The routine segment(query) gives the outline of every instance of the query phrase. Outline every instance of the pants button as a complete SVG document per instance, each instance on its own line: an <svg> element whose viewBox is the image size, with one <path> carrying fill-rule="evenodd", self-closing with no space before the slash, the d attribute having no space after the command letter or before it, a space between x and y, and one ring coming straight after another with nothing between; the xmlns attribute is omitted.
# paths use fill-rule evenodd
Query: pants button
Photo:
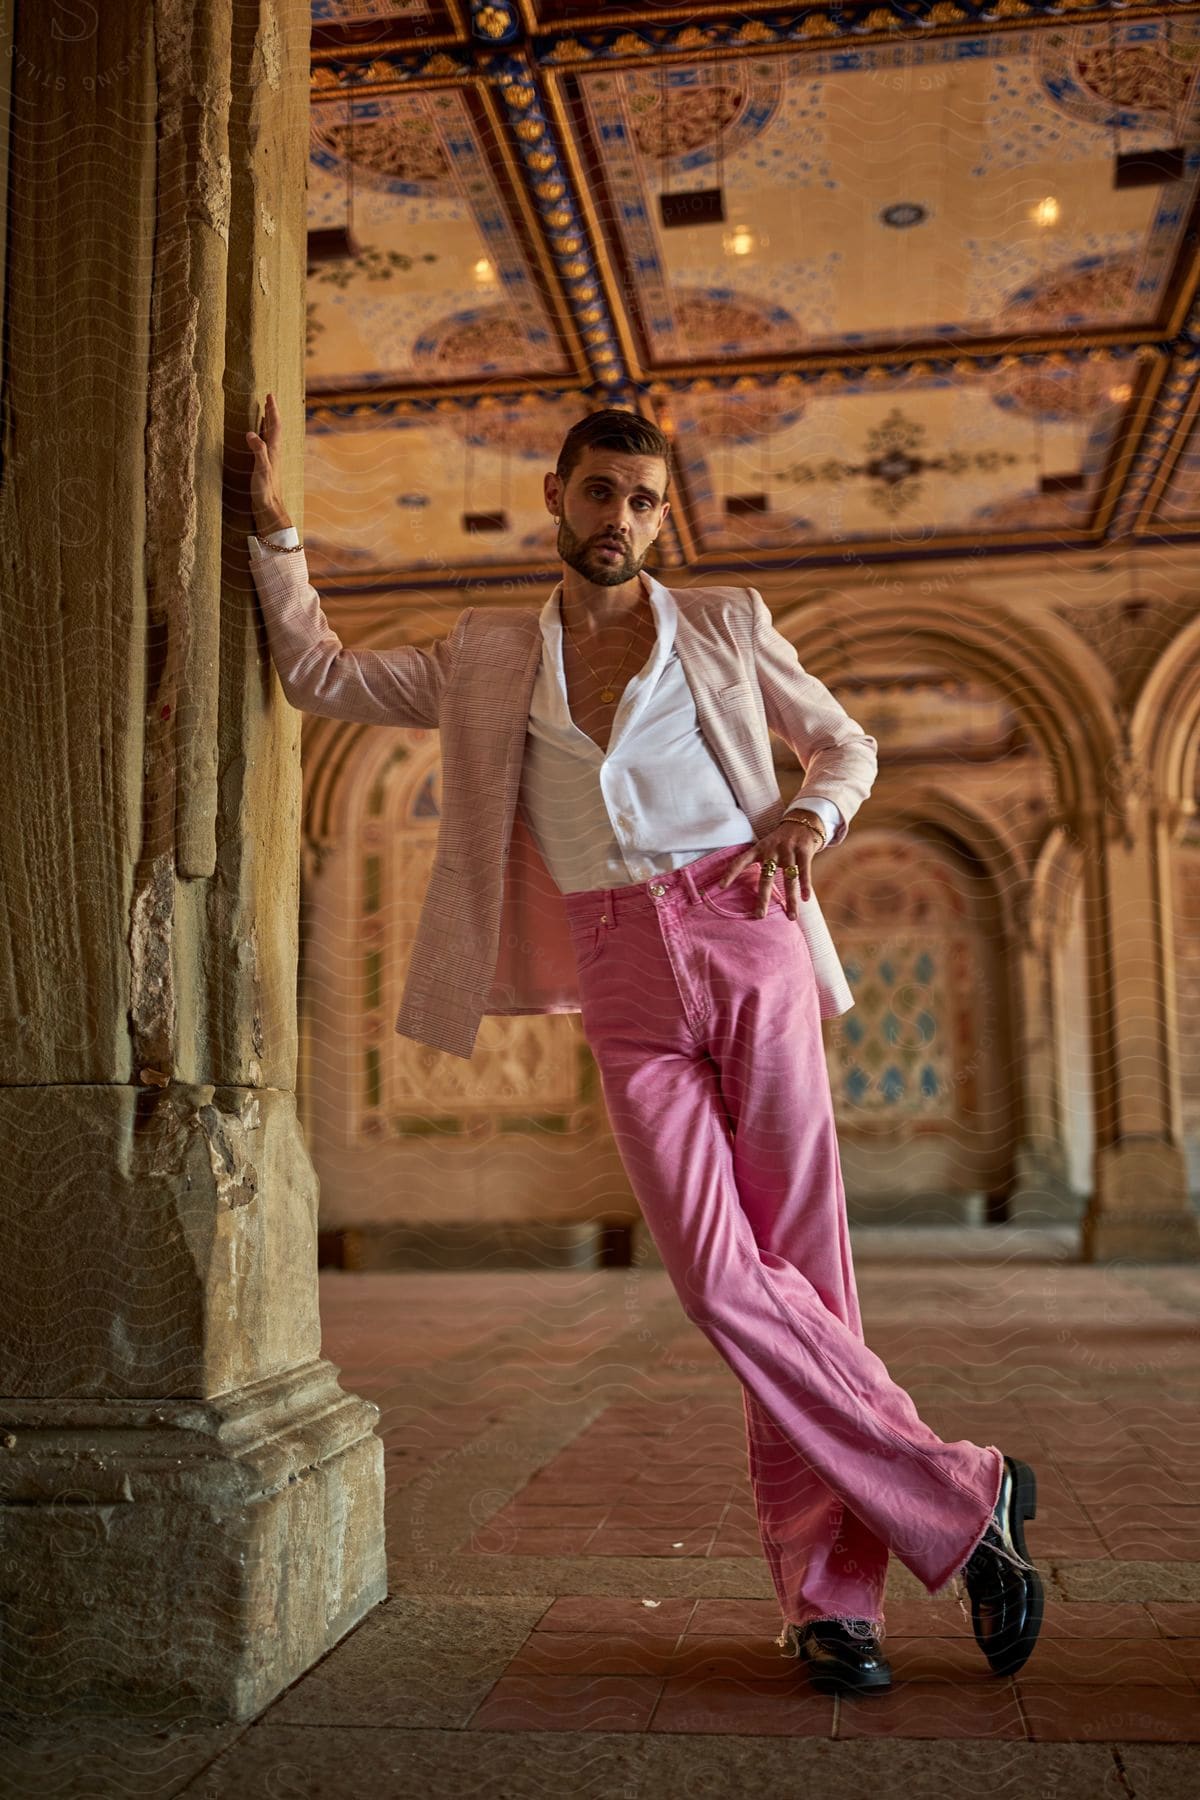
<svg viewBox="0 0 1200 1800"><path fill-rule="evenodd" d="M651 885L650 890L651 894L657 897L661 896L665 891L665 886L660 882L656 882Z"/></svg>

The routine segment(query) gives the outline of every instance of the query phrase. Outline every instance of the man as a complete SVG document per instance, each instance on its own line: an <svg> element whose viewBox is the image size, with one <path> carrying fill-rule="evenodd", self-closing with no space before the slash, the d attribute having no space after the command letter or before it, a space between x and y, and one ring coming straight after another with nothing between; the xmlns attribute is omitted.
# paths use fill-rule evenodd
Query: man
<svg viewBox="0 0 1200 1800"><path fill-rule="evenodd" d="M281 415L268 394L254 450L252 566L280 682L293 705L329 717L441 731L443 800L438 847L395 1029L451 1053L469 1057L481 1015L580 1010L624 1167L682 1306L742 1381L751 1482L765 1552L785 1618L779 1644L805 1660L818 1686L864 1693L889 1686L881 1606L890 1551L933 1592L962 1571L976 1636L994 1670L1010 1674L1028 1658L1041 1626L1042 1583L1026 1557L1022 1521L1035 1513L1034 1471L995 1447L939 1440L863 1341L820 1020L854 1004L811 886L813 858L828 840L840 842L877 773L877 745L800 663L754 588L665 588L642 566L669 513L670 441L651 423L616 408L590 414L569 431L543 494L556 525L564 577L541 609L469 608L431 649L345 650L325 619L279 491ZM774 773L769 727L793 746L806 768L799 795L785 809Z"/></svg>

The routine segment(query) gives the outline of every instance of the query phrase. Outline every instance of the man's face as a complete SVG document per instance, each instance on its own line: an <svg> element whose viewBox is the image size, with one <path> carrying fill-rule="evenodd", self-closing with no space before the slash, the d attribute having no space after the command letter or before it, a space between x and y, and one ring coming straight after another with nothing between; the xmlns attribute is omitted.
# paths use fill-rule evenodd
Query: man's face
<svg viewBox="0 0 1200 1800"><path fill-rule="evenodd" d="M545 477L545 497L551 512L560 514L557 548L562 560L596 586L618 586L636 577L670 509L665 497L667 467L660 457L637 455L603 447L586 447L564 486L553 473Z"/></svg>

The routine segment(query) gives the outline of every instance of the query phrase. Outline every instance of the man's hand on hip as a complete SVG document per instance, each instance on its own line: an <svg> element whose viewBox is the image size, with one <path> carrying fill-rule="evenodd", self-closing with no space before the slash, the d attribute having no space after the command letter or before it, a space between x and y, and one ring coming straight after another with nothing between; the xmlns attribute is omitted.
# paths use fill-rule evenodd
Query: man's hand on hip
<svg viewBox="0 0 1200 1800"><path fill-rule="evenodd" d="M798 918L798 900L809 900L812 891L811 866L813 857L824 841L823 831L812 815L801 813L787 816L769 833L733 860L717 888L723 891L745 867L754 862L763 864L756 918L766 916L775 873L768 865L773 861L785 874L786 908L789 918ZM794 867L795 874L786 873Z"/></svg>

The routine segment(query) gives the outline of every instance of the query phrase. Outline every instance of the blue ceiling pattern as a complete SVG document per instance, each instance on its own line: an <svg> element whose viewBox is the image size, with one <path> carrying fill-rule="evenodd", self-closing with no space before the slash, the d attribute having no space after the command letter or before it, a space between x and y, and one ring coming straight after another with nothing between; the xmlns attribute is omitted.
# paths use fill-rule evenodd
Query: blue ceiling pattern
<svg viewBox="0 0 1200 1800"><path fill-rule="evenodd" d="M557 0L313 0L310 232L337 224L352 179L360 254L347 268L309 268L309 444L326 440L325 572L348 581L435 574L427 549L442 507L508 508L515 528L456 557L484 574L551 571L550 542L538 519L540 478L564 419L614 403L655 417L675 439L680 479L666 561L718 568L894 558L1200 536L1200 0L1166 8L1088 0L952 0L805 7L583 6ZM330 438L367 431L372 464L427 521L426 554L410 557L393 519L337 516L336 498L355 465ZM1160 159L1179 145L1175 166L1116 191L1116 159ZM412 493L411 444L438 461L424 497ZM663 196L697 215L698 229L669 227Z"/></svg>

